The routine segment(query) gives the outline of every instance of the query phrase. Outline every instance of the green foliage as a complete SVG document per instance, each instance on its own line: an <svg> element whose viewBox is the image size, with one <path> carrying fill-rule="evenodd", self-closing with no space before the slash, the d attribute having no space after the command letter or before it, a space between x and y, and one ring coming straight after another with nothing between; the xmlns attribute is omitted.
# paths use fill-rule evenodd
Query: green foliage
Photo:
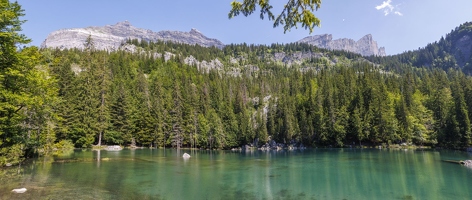
<svg viewBox="0 0 472 200"><path fill-rule="evenodd" d="M228 15L230 19L241 14L247 17L255 12L257 6L261 7L260 8L260 18L263 19L266 17L270 20L274 20L274 28L280 25L284 25L284 33L294 27L297 28L297 24L301 23L302 28L309 29L312 33L315 26L320 26L320 20L312 13L319 9L321 5L321 0L288 0L284 7L279 15L275 16L272 12L273 6L269 4L269 0L244 0L243 2L235 1L231 2L231 6L232 8Z"/></svg>
<svg viewBox="0 0 472 200"><path fill-rule="evenodd" d="M25 145L21 144L14 144L10 146L8 147L10 148L4 148L0 149L0 154L2 155L0 158L0 162L1 166L5 166L6 164L10 164L15 165L20 163L24 160L23 155L24 155Z"/></svg>
<svg viewBox="0 0 472 200"><path fill-rule="evenodd" d="M20 20L20 17L24 16L23 11L18 3L12 3L6 0L0 1L0 13L1 17L0 30L0 131L0 166L6 163L10 163L15 164L21 162L24 157L36 153L38 149L44 148L50 149L55 141L55 131L58 118L55 112L54 105L58 102L56 84L55 79L51 77L49 68L42 55L36 47L17 48L22 45L26 44L30 41L23 35L18 33L21 29L21 25L24 21Z"/></svg>
<svg viewBox="0 0 472 200"><path fill-rule="evenodd" d="M74 143L73 145L72 141L68 140L62 140L60 141L55 144L54 145L55 150L69 150L74 148Z"/></svg>

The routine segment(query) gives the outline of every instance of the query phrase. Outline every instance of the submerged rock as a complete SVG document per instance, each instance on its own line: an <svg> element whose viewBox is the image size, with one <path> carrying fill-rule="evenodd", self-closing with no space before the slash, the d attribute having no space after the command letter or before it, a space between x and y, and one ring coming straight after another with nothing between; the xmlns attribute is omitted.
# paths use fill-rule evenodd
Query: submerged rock
<svg viewBox="0 0 472 200"><path fill-rule="evenodd" d="M113 145L111 146L107 146L103 149L105 150L112 151L118 151L123 149L123 147L119 145Z"/></svg>
<svg viewBox="0 0 472 200"><path fill-rule="evenodd" d="M27 189L25 188L21 188L17 189L13 189L12 192L17 193L23 193L27 191Z"/></svg>
<svg viewBox="0 0 472 200"><path fill-rule="evenodd" d="M184 153L182 157L185 159L187 159L191 157L188 153Z"/></svg>
<svg viewBox="0 0 472 200"><path fill-rule="evenodd" d="M467 167L472 167L472 160L464 160L466 161L461 161L461 165L462 164Z"/></svg>

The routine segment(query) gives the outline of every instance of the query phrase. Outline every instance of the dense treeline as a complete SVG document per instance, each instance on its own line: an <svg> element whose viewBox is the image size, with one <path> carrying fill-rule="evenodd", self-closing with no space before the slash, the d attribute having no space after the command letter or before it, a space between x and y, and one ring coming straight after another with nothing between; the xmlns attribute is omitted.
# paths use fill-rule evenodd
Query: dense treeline
<svg viewBox="0 0 472 200"><path fill-rule="evenodd" d="M57 112L61 119L56 129L57 140L72 140L76 147L89 147L95 144L113 144L167 147L229 148L249 144L261 145L272 139L282 143L300 143L311 146L342 146L356 144L386 144L411 143L455 147L468 146L471 140L470 118L472 113L472 80L459 71L449 71L418 69L411 69L401 74L386 72L367 62L355 62L347 67L341 64L325 69L315 69L302 72L282 66L260 65L258 70L248 71L244 76L231 76L214 70L207 73L200 72L194 67L186 65L177 56L167 61L142 54L134 54L122 51L110 52L90 50L45 50L42 54L49 54L51 74L56 78L61 100ZM224 50L214 50L219 54L224 55ZM170 44L175 49L179 44Z"/></svg>

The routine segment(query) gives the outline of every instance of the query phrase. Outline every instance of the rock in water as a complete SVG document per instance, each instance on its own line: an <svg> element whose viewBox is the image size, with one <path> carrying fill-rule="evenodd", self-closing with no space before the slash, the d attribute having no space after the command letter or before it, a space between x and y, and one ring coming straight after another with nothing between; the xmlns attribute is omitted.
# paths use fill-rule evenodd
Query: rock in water
<svg viewBox="0 0 472 200"><path fill-rule="evenodd" d="M464 162L463 160L463 165L467 167L472 167L472 160L465 160Z"/></svg>
<svg viewBox="0 0 472 200"><path fill-rule="evenodd" d="M191 157L188 153L184 153L183 156L184 159L187 159Z"/></svg>
<svg viewBox="0 0 472 200"><path fill-rule="evenodd" d="M18 189L13 189L12 192L17 193L23 193L27 191L27 189L25 188L22 188Z"/></svg>

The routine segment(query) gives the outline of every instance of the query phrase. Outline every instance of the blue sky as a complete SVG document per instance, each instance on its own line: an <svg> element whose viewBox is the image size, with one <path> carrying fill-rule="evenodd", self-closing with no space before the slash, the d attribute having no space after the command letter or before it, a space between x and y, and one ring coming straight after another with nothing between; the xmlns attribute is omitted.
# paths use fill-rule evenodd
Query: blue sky
<svg viewBox="0 0 472 200"><path fill-rule="evenodd" d="M23 26L23 33L33 40L32 45L40 45L50 32L64 28L72 28L110 25L127 19L133 26L149 29L154 31L167 30L189 31L194 27L207 36L221 40L225 44L245 42L251 44L291 43L310 35L308 30L302 28L294 29L284 34L283 27L272 28L272 21L260 20L258 12L248 17L240 16L228 20L231 0L175 0L171 1L145 0L132 1L127 0L18 0L25 10L27 22ZM380 46L385 46L387 54L396 54L404 51L417 49L437 40L459 25L467 21L472 21L472 0L464 0L442 1L438 0L328 0L322 2L321 8L314 14L321 19L321 28L315 28L311 35L323 34L327 33L332 34L334 39L341 38L351 38L357 40L367 34L371 34ZM289 0L273 0L269 2L275 4L273 13L279 13L281 6Z"/></svg>

